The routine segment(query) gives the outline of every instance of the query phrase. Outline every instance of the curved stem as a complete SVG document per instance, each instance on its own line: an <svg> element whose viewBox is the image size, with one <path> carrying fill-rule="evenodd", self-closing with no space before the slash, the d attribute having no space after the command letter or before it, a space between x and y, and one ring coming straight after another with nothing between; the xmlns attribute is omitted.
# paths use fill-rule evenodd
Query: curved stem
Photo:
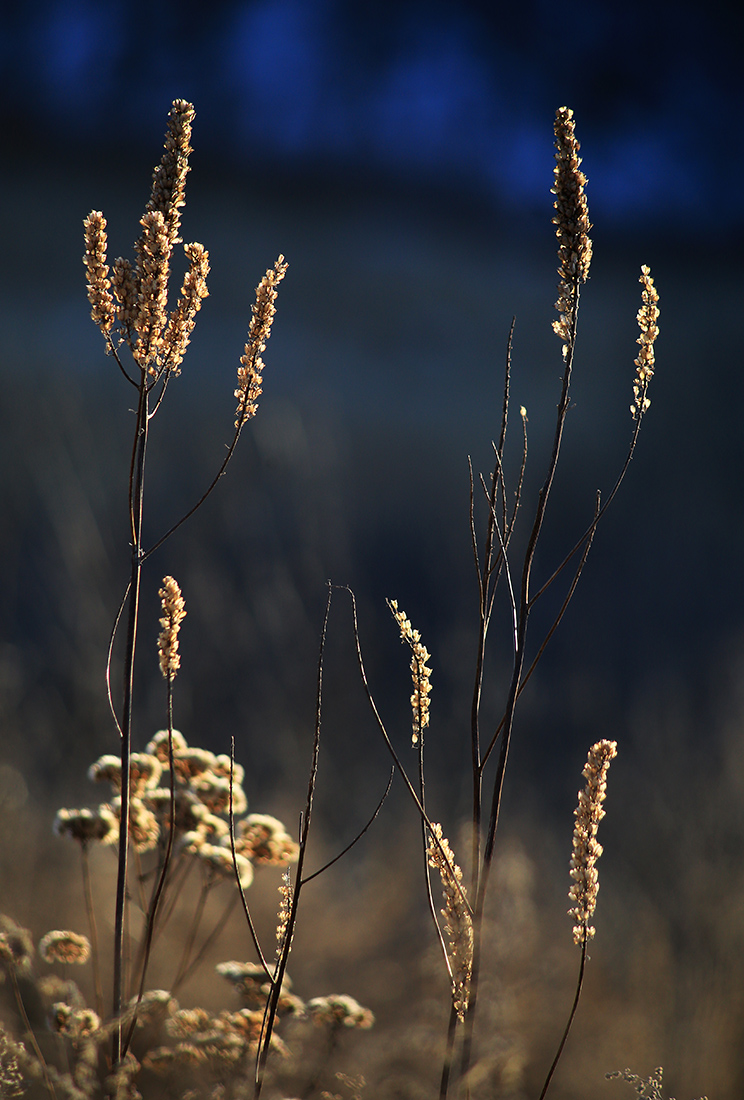
<svg viewBox="0 0 744 1100"><path fill-rule="evenodd" d="M553 1076L561 1056L574 1020L582 990L586 959L587 937L587 930L585 924L581 950L581 958L577 986L571 1011L561 1040L556 1054L545 1081L539 1100L544 1100Z"/></svg>

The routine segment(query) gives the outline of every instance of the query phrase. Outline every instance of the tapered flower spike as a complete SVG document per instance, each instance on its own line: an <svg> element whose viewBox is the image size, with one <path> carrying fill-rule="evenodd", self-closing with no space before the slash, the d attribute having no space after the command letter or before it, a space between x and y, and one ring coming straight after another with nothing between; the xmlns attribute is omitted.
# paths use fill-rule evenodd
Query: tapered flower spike
<svg viewBox="0 0 744 1100"><path fill-rule="evenodd" d="M582 774L587 780L585 788L579 792L579 802L574 814L576 819L573 837L573 849L570 874L573 882L568 895L574 905L568 912L575 920L573 932L574 942L580 946L595 935L595 929L589 925L596 906L599 884L596 863L603 850L596 838L599 823L605 815L602 804L606 796L606 778L610 763L617 753L617 742L602 740L591 747Z"/></svg>
<svg viewBox="0 0 744 1100"><path fill-rule="evenodd" d="M564 106L557 110L554 127L556 149L553 187L555 214L553 219L559 244L559 286L559 296L555 306L560 315L559 320L552 323L554 330L564 344L564 358L568 353L568 349L574 338L575 316L578 303L579 284L587 280L592 254L592 242L588 236L591 226L584 189L588 179L581 170L580 145L576 138L573 111Z"/></svg>
<svg viewBox="0 0 744 1100"><path fill-rule="evenodd" d="M427 850L429 865L438 870L440 874L445 904L442 910L448 942L448 958L451 976L453 1006L460 1019L464 1019L469 1002L473 961L474 939L472 918L467 906L465 889L462 885L462 871L455 861L454 855L447 839L443 837L441 824L432 823L432 831L439 843L431 836L429 840Z"/></svg>
<svg viewBox="0 0 744 1100"><path fill-rule="evenodd" d="M420 631L412 629L410 621L403 611L399 611L397 601L391 599L388 604L399 627L401 634L401 641L409 645L412 653L411 668L413 687L411 698L413 724L412 743L416 745L424 728L429 725L429 716L431 684L431 669L426 662L430 660L430 654L421 641Z"/></svg>
<svg viewBox="0 0 744 1100"><path fill-rule="evenodd" d="M180 656L178 652L178 635L181 623L186 614L184 601L179 586L173 577L165 576L163 583L163 587L159 592L163 613L160 623L162 628L158 641L158 653L161 672L165 678L172 681L180 666Z"/></svg>
<svg viewBox="0 0 744 1100"><path fill-rule="evenodd" d="M659 296L648 266L644 265L641 269L639 280L643 287L642 294L642 304L637 316L640 334L636 342L642 346L635 363L637 369L633 387L634 401L630 408L633 418L638 419L650 407L650 401L647 396L648 385L654 374L655 359L654 344L659 332L657 322L659 315Z"/></svg>
<svg viewBox="0 0 744 1100"><path fill-rule="evenodd" d="M111 281L109 277L109 269L106 258L107 248L106 219L100 211L92 211L84 220L84 237L86 250L83 259L86 269L86 277L92 318L104 336L109 333L116 319L116 309L111 290Z"/></svg>
<svg viewBox="0 0 744 1100"><path fill-rule="evenodd" d="M268 269L256 290L256 300L252 308L252 317L247 340L238 371L238 386L234 394L238 401L235 425L239 429L245 422L256 414L258 398L262 392L262 375L264 364L261 357L270 335L271 327L276 310L274 305L278 291L278 285L285 276L288 266L281 254L272 268Z"/></svg>

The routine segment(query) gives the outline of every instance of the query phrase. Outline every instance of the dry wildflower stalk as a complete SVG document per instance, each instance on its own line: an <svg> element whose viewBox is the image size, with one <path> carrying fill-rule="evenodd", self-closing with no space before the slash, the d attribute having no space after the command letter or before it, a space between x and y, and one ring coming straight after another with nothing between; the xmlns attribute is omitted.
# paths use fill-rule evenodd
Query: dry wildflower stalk
<svg viewBox="0 0 744 1100"><path fill-rule="evenodd" d="M595 935L595 929L589 925L596 906L599 884L596 863L603 850L596 838L599 823L605 815L602 804L606 796L606 778L610 763L617 753L617 742L602 740L591 747L582 773L588 782L579 794L579 803L574 813L576 819L573 837L573 850L570 875L574 882L568 894L574 905L568 912L576 922L573 931L574 942L580 946Z"/></svg>
<svg viewBox="0 0 744 1100"><path fill-rule="evenodd" d="M238 401L235 426L238 430L245 422L256 414L258 398L262 392L262 373L265 365L261 357L270 335L271 327L276 310L274 305L278 291L278 285L285 276L288 265L284 259L284 255L280 255L272 268L268 269L256 290L256 300L252 308L252 317L247 340L238 373L238 387L234 394Z"/></svg>
<svg viewBox="0 0 744 1100"><path fill-rule="evenodd" d="M629 408L635 420L650 407L650 401L647 396L648 385L654 373L655 356L654 344L659 332L657 322L659 315L659 296L648 266L643 265L639 279L643 287L642 294L642 305L638 312L637 317L640 333L637 342L642 346L635 363L637 369L633 387L634 402Z"/></svg>
<svg viewBox="0 0 744 1100"><path fill-rule="evenodd" d="M180 666L178 635L181 623L187 613L179 585L172 576L166 576L163 581L163 587L159 591L163 613L160 623L162 628L158 641L158 652L161 674L171 682L176 675Z"/></svg>
<svg viewBox="0 0 744 1100"><path fill-rule="evenodd" d="M181 210L185 204L185 189L194 107L185 100L175 100L170 110L164 154L154 173L151 195L140 223L143 231L135 244L136 264L122 258L115 259L110 277L106 256L107 244L106 221L101 212L93 211L84 221L86 250L84 258L92 318L107 339L107 351L116 350L110 334L117 327L121 339L129 346L135 361L143 372L157 376L165 369L177 374L189 342L196 315L207 293L208 254L201 244L187 244L184 249L188 263L178 304L169 318L167 313L168 289L173 248L182 241L179 237Z"/></svg>
<svg viewBox="0 0 744 1100"><path fill-rule="evenodd" d="M445 929L449 943L448 952L452 985L453 1007L462 1021L468 1008L473 959L474 936L472 918L466 904L466 893L462 883L462 871L456 863L448 840L443 837L441 825L432 822L432 831L439 843L430 837L427 852L429 865L439 871L441 879L445 903L442 913L445 919Z"/></svg>
<svg viewBox="0 0 744 1100"><path fill-rule="evenodd" d="M401 634L401 641L409 645L412 652L411 668L413 684L413 693L410 700L413 714L413 723L412 744L417 745L421 733L429 724L429 715L431 684L431 669L426 662L430 660L430 654L421 641L420 631L412 629L410 621L403 612L398 610L397 600L389 600L388 604L399 627Z"/></svg>
<svg viewBox="0 0 744 1100"><path fill-rule="evenodd" d="M555 214L553 218L559 243L559 296L555 306L560 315L559 321L553 321L553 328L564 344L563 353L565 359L574 343L579 284L586 281L592 256L592 243L588 236L591 226L588 215L588 207L584 189L588 179L581 170L580 145L576 138L573 111L565 106L557 111L554 125L556 150L553 187Z"/></svg>

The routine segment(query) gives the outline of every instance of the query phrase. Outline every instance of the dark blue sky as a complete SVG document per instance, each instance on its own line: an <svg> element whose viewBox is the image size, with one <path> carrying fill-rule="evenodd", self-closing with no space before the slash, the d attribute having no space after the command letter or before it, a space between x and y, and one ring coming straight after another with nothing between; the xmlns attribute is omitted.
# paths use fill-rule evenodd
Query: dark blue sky
<svg viewBox="0 0 744 1100"><path fill-rule="evenodd" d="M551 165L550 126L555 108L565 103L576 110L580 138L591 153L590 185L593 213L621 229L630 226L722 233L742 227L742 83L740 75L744 18L721 3L584 2L560 5L544 0L512 4L442 0L354 3L344 0L231 0L150 3L134 0L40 0L3 14L0 24L0 78L6 122L19 140L63 142L68 147L151 145L160 138L167 105L176 95L194 100L198 110L198 145L238 167L365 173L407 183L423 181L485 196L507 210L543 209Z"/></svg>

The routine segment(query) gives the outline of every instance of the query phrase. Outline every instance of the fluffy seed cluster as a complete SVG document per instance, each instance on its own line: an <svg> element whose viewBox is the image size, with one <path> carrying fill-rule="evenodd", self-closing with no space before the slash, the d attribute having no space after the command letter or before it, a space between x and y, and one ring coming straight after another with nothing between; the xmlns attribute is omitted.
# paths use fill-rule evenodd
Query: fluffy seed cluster
<svg viewBox="0 0 744 1100"><path fill-rule="evenodd" d="M235 830L235 843L236 851L250 859L255 865L269 865L286 867L289 863L298 861L299 845L289 836L284 825L271 815L250 814L239 822Z"/></svg>
<svg viewBox="0 0 744 1100"><path fill-rule="evenodd" d="M281 254L272 268L267 270L256 290L256 300L252 307L252 317L247 340L238 371L238 387L234 394L238 401L235 425L239 429L245 422L256 414L258 398L262 392L262 373L265 365L261 357L266 347L276 309L274 304L277 296L279 284L286 274L288 265Z"/></svg>
<svg viewBox="0 0 744 1100"><path fill-rule="evenodd" d="M573 339L579 284L587 280L592 254L592 243L588 236L591 226L584 189L588 179L581 170L580 145L576 138L573 111L565 106L557 110L554 126L556 152L553 189L555 214L553 219L559 244L558 254L559 294L555 307L561 317L553 323L553 329L564 343L564 358Z"/></svg>
<svg viewBox="0 0 744 1100"><path fill-rule="evenodd" d="M134 849L141 854L166 845L171 824L170 755L169 746L172 742L175 789L175 840L179 851L198 860L209 882L234 879L236 863L241 886L250 887L256 865L286 866L297 859L298 848L281 822L267 815L245 815L249 805L243 789L244 769L228 757L189 745L179 730L160 730L142 752L130 754L130 836ZM78 841L85 848L92 840L115 846L119 837L121 813L121 763L118 757L107 753L90 766L88 776L93 782L106 782L113 788L111 800L94 810L60 810L55 818L55 832ZM233 862L228 820L231 800L235 824L235 858ZM167 632L177 614L177 606L168 622ZM174 648L161 647L172 655Z"/></svg>
<svg viewBox="0 0 744 1100"><path fill-rule="evenodd" d="M173 249L181 240L179 233L182 208L185 204L185 191L194 107L184 100L174 100L170 111L164 153L154 172L150 198L140 222L142 233L135 244L136 264L124 258L116 258L110 273L106 258L107 248L106 221L101 212L94 211L84 220L86 278L92 318L106 338L108 352L115 347L112 336L117 330L121 340L128 344L140 369L156 377L166 370L178 374L203 299L207 296L208 254L201 244L188 244L184 249L188 266L177 305L169 316L167 308L169 282Z"/></svg>
<svg viewBox="0 0 744 1100"><path fill-rule="evenodd" d="M90 956L91 946L87 937L67 930L55 930L47 933L39 943L38 951L41 958L48 963L59 962L67 964L84 964Z"/></svg>
<svg viewBox="0 0 744 1100"><path fill-rule="evenodd" d="M578 808L574 811L575 821L570 875L573 882L568 894L573 904L568 912L575 922L573 933L574 941L578 946L594 936L595 930L589 923L595 910L599 886L596 863L603 850L596 837L599 824L605 815L602 804L606 796L606 778L610 763L617 753L617 742L602 740L591 747L582 773L586 780L586 786L579 793Z"/></svg>
<svg viewBox="0 0 744 1100"><path fill-rule="evenodd" d="M161 630L158 640L158 654L161 673L169 681L173 680L180 666L178 635L181 623L187 613L179 585L172 576L166 576L163 581L163 587L159 591L163 615L160 619Z"/></svg>
<svg viewBox="0 0 744 1100"><path fill-rule="evenodd" d="M350 1028L369 1029L374 1025L374 1014L368 1009L363 1007L352 997L345 995L329 995L327 996L314 998L307 1003L307 1012L316 1024L330 1026L334 1028Z"/></svg>
<svg viewBox="0 0 744 1100"><path fill-rule="evenodd" d="M389 600L388 604L399 627L401 635L401 641L408 644L412 652L411 669L413 685L413 693L410 698L413 722L412 744L416 745L422 732L429 724L429 716L431 684L430 680L432 670L427 664L431 656L421 641L420 631L412 629L410 621L403 612L398 610L397 600Z"/></svg>
<svg viewBox="0 0 744 1100"><path fill-rule="evenodd" d="M439 843L433 837L429 838L427 853L430 866L439 871L445 904L442 910L448 942L448 954L451 971L453 1006L463 1020L468 1006L472 971L474 942L472 918L466 903L466 892L462 884L462 871L455 861L453 853L447 839L443 837L441 825L432 823L432 830Z"/></svg>
<svg viewBox="0 0 744 1100"><path fill-rule="evenodd" d="M659 315L659 296L648 266L643 265L639 281L642 285L642 304L637 315L640 334L636 342L642 347L635 361L636 373L633 386L634 403L629 407L633 418L638 419L650 407L650 401L647 396L648 385L654 373L655 357L654 344L659 332L657 322Z"/></svg>

